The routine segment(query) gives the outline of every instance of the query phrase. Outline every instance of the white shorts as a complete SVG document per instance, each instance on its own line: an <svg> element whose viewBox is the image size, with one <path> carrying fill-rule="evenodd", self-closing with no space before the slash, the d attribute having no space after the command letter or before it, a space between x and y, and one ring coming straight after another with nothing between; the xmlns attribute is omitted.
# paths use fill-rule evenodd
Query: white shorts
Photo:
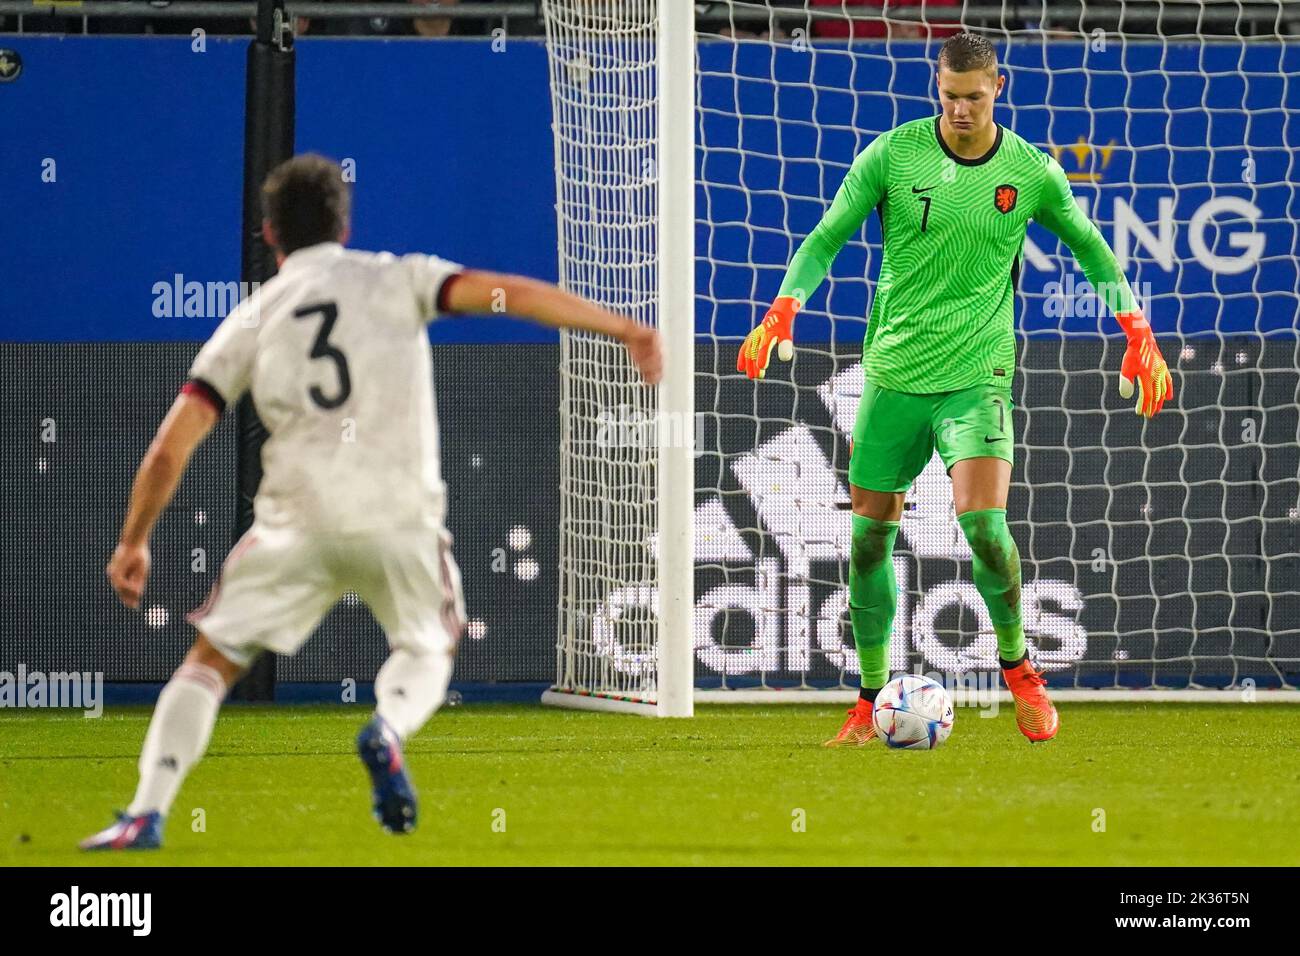
<svg viewBox="0 0 1300 956"><path fill-rule="evenodd" d="M365 601L386 633L390 647L420 654L435 652L453 653L464 627L465 615L460 575L450 551L451 537L446 531L390 531L361 534L330 534L262 528L255 524L231 550L206 602L187 618L229 661L246 667L261 649L287 655L295 654L316 628L324 614L350 589Z"/></svg>

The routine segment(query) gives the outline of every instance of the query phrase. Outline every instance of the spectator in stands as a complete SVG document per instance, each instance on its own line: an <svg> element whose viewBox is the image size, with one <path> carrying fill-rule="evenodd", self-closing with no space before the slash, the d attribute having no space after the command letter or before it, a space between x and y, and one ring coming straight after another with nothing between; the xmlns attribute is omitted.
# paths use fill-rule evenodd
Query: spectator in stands
<svg viewBox="0 0 1300 956"><path fill-rule="evenodd" d="M318 19L312 33L316 35L349 36L409 36L432 37L461 36L483 36L489 34L492 23L481 18L423 17L413 19L375 16L370 17L339 19ZM449 7L457 4L461 0L407 0L412 4Z"/></svg>
<svg viewBox="0 0 1300 956"><path fill-rule="evenodd" d="M461 20L455 21L448 17L429 17L411 21L415 33L420 36L427 37L441 37L451 35L455 26L466 21ZM457 4L460 0L411 0L411 2L420 5L427 5L450 6ZM474 30L474 35L481 34L482 30Z"/></svg>
<svg viewBox="0 0 1300 956"><path fill-rule="evenodd" d="M876 38L902 38L947 37L959 31L960 0L768 0L768 7L805 15L801 16L751 20L704 16L696 21L699 30L733 38L787 40L796 28L807 29L812 37L833 39L853 37ZM886 21L891 12L901 7L922 7L927 23L897 19ZM840 17L830 16L804 19L808 8L818 8L818 12L840 13ZM872 19L850 20L852 14L873 15ZM954 8L950 17L941 8Z"/></svg>
<svg viewBox="0 0 1300 956"><path fill-rule="evenodd" d="M387 36L452 37L489 36L496 27L506 27L511 36L540 36L544 31L539 16L470 18L435 16L403 18L381 16L336 18L317 17L313 20L300 16L295 18L295 35L300 36ZM80 17L28 14L23 19L21 32L162 35L189 34L198 27L211 36L248 35L255 31L255 20L233 13L229 16L212 16L199 20L171 17L87 17L84 22ZM407 0L414 5L446 8L458 4L462 0ZM19 18L15 16L0 17L0 32L19 32ZM172 0L152 0L155 7L167 7ZM490 3L496 0L474 0L478 3Z"/></svg>
<svg viewBox="0 0 1300 956"><path fill-rule="evenodd" d="M809 0L809 6L816 8L840 8L849 13L869 13L868 7L881 10L881 19L854 20L821 18L813 20L812 34L816 38L864 38L943 38L959 33L960 0ZM888 19L891 12L903 7L922 8L925 21ZM941 8L951 8L951 17ZM936 24L952 24L943 27Z"/></svg>

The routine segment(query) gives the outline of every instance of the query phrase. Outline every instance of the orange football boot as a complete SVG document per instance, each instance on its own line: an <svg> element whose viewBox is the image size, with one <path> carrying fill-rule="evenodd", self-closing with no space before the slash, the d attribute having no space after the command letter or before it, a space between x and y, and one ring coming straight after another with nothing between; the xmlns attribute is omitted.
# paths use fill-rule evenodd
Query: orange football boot
<svg viewBox="0 0 1300 956"><path fill-rule="evenodd" d="M1045 690L1045 681L1040 672L1035 671L1027 659L1012 668L1004 668L1002 672L1014 699L1017 723L1021 732L1032 742L1041 742L1054 738L1059 728L1059 717Z"/></svg>
<svg viewBox="0 0 1300 956"><path fill-rule="evenodd" d="M865 699L859 698L854 707L848 711L848 718L835 737L823 743L827 747L852 746L862 746L878 738L873 719L873 704Z"/></svg>

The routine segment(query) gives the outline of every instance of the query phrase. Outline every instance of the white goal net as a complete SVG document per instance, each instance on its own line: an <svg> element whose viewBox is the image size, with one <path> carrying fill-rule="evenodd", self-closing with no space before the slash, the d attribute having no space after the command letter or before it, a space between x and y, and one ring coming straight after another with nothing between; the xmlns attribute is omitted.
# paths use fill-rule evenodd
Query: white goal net
<svg viewBox="0 0 1300 956"><path fill-rule="evenodd" d="M1008 81L995 118L1057 157L1144 303L1175 376L1176 401L1147 423L1114 393L1124 342L1068 251L1041 227L1031 225L1018 276L1019 363L1014 389L1017 456L1008 515L1022 555L1024 613L1031 654L1057 688L1174 690L1294 688L1300 684L1300 275L1296 149L1300 147L1300 23L1284 4L1066 3L888 5L797 3L682 3L696 10L694 59L673 66L694 76L695 263L676 278L695 290L694 404L702 426L695 437L694 488L679 488L694 510L692 642L696 691L762 691L857 687L857 660L847 619L848 437L863 379L859 354L881 249L877 217L847 246L795 324L796 359L755 384L734 371L737 345L772 300L793 251L822 215L855 155L884 130L938 112L932 71L941 41L963 26L994 40ZM655 700L660 516L653 474L660 451L652 441L596 442L601 426L655 417L651 391L636 387L616 347L568 337L563 348L563 514L557 688L576 693ZM654 76L661 63L652 1L550 0L546 6L556 138L562 278L569 289L655 322L655 183L640 164L657 162ZM891 643L891 669L996 678L995 642L937 457L911 491L895 556L900 598Z"/></svg>
<svg viewBox="0 0 1300 956"><path fill-rule="evenodd" d="M659 389L643 385L620 343L586 334L564 333L561 344L561 492L557 677L548 702L682 716L690 713L691 511L691 287L689 282L692 181L690 159L691 33L687 7L667 28L654 0L561 0L545 4L556 157L560 279L565 288L645 324L657 326L675 349ZM661 52L675 48L686 69L673 77L660 76Z"/></svg>

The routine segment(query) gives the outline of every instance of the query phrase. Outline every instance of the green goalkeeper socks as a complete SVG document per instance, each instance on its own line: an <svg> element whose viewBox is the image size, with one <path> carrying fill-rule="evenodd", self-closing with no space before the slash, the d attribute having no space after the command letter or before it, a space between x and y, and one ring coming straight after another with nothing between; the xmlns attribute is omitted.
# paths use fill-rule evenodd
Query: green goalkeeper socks
<svg viewBox="0 0 1300 956"><path fill-rule="evenodd" d="M892 554L899 527L899 522L878 521L854 513L852 517L852 536L849 575L849 614L861 668L861 686L868 688L881 688L888 680L888 647L897 600L895 575Z"/></svg>
<svg viewBox="0 0 1300 956"><path fill-rule="evenodd" d="M896 584L892 554L900 523L879 521L854 514L849 575L849 613L861 668L861 686L876 689L888 681L888 646L897 603ZM1021 608L1021 577L1018 549L1008 527L1005 509L987 509L958 515L958 520L973 552L973 579L987 606L997 638L999 657L1008 661L1019 661L1026 653Z"/></svg>
<svg viewBox="0 0 1300 956"><path fill-rule="evenodd" d="M1016 662L1025 656L1025 642L1021 609L1021 574L1018 550L1007 523L1005 509L983 509L958 515L958 521L973 552L973 572L974 582L986 605L996 634L1000 659Z"/></svg>

